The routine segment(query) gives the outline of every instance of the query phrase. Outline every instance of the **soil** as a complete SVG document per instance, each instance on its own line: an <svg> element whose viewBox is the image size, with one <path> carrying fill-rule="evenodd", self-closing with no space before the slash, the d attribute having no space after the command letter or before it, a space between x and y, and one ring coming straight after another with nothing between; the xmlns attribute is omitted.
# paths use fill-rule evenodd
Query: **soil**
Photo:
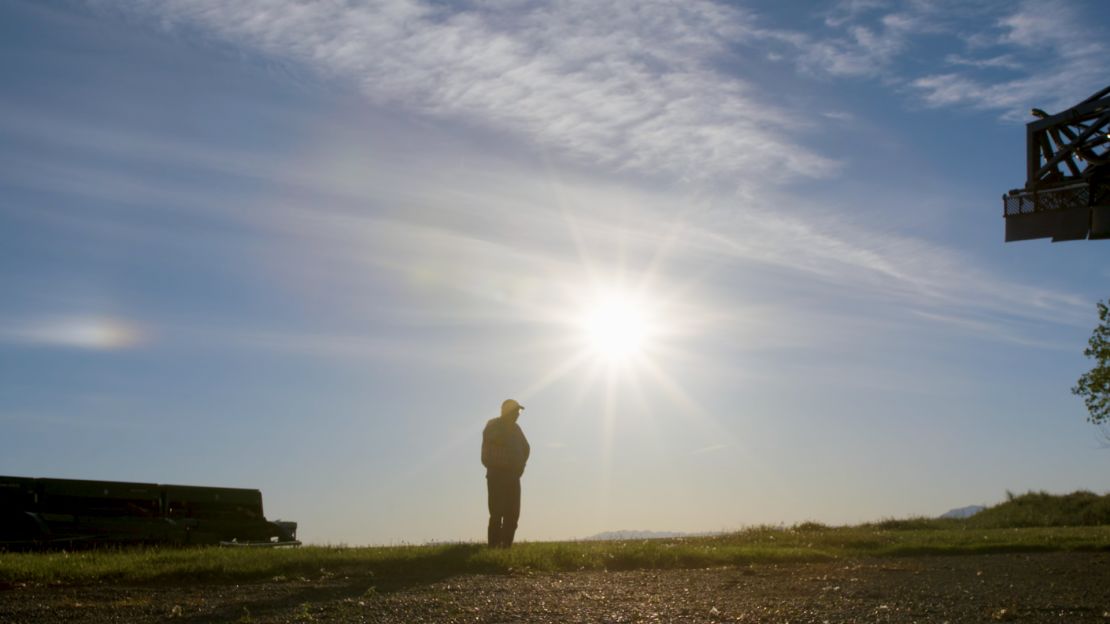
<svg viewBox="0 0 1110 624"><path fill-rule="evenodd" d="M14 584L0 589L0 623L123 622L384 622L394 623L447 622L489 623L528 622L730 622L819 623L866 622L1110 622L1110 552L982 555L840 560L834 562L771 564L705 569L467 575L434 579L384 579L365 574L322 573L316 578L275 578L268 581L236 585L194 584L186 586L51 586Z"/></svg>

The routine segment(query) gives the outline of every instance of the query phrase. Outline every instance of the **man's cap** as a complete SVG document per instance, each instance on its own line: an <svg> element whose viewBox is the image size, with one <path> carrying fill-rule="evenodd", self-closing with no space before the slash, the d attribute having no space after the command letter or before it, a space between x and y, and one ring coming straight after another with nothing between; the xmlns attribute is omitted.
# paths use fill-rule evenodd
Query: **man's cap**
<svg viewBox="0 0 1110 624"><path fill-rule="evenodd" d="M518 408L523 410L524 406L520 404L520 403L513 399L507 399L502 403L501 410L503 414Z"/></svg>

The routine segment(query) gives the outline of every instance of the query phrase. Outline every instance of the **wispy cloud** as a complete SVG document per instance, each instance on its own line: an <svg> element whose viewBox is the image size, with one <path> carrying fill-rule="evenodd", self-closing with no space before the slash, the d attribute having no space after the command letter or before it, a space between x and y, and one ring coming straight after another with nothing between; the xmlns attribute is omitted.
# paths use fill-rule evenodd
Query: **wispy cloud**
<svg viewBox="0 0 1110 624"><path fill-rule="evenodd" d="M911 89L921 94L926 105L937 107L962 106L976 109L1001 111L1007 119L1026 120L1031 106L1058 110L1071 105L1105 84L1107 78L1106 47L1102 40L1104 36L1083 20L1072 4L1059 1L1026 1L1012 12L998 19L992 31L967 34L965 38L970 51L984 56L950 55L947 59L950 64L966 66L968 70L930 74L910 81ZM1024 70L1021 76L1004 78L975 73L993 69Z"/></svg>
<svg viewBox="0 0 1110 624"><path fill-rule="evenodd" d="M619 170L692 179L739 174L748 176L823 175L835 170L836 162L805 147L795 133L800 130L798 119L762 98L754 85L717 69L735 44L758 37L745 12L708 1L595 2L572 0L549 3L516 2L513 12L498 11L498 3L474 3L462 8L415 0L352 4L331 2L176 0L133 4L169 24L199 25L233 42L310 65L322 73L355 82L374 101L437 118L464 122L523 138L550 152Z"/></svg>
<svg viewBox="0 0 1110 624"><path fill-rule="evenodd" d="M929 2L892 2L885 0L841 0L817 17L823 17L823 27L801 29L794 25L770 25L763 19L751 30L758 43L771 49L768 56L772 61L785 60L793 64L804 74L821 78L879 79L896 85L901 79L898 62L909 53L919 35L943 32L946 28L942 19L938 19L936 8Z"/></svg>
<svg viewBox="0 0 1110 624"><path fill-rule="evenodd" d="M804 70L836 77L876 77L885 73L887 69L907 47L910 35L919 29L918 21L909 15L900 13L890 13L881 17L875 25L852 24L847 22L848 18L834 23L838 26L843 25L846 31L844 35L801 41L803 50L798 58L798 63Z"/></svg>
<svg viewBox="0 0 1110 624"><path fill-rule="evenodd" d="M832 27L838 27L858 19L860 15L886 8L890 3L886 0L840 0L825 15L825 24Z"/></svg>
<svg viewBox="0 0 1110 624"><path fill-rule="evenodd" d="M1083 24L1072 3L1067 3L1060 0L1038 1L1025 0L1018 10L999 20L999 25L1003 31L999 38L999 43L1013 45L1026 48L1051 50L1061 58L1079 59L1101 52L1104 48L1099 42L1089 39L1090 32Z"/></svg>
<svg viewBox="0 0 1110 624"><path fill-rule="evenodd" d="M1035 1L1028 0L1014 7L1012 3L964 3L941 0L894 2L879 0L842 0L824 14L824 29L808 30L763 27L753 30L757 39L773 48L772 57L791 61L802 73L825 78L876 79L897 91L915 96L909 101L932 107L961 107L1002 112L1006 119L1025 119L1030 106L1062 109L1106 84L1105 30L1084 17L1076 4L1061 0ZM922 73L922 60L943 57L946 71L931 68Z"/></svg>
<svg viewBox="0 0 1110 624"><path fill-rule="evenodd" d="M1018 341L1023 328L1011 325L1014 321L1031 320L1081 326L1089 324L1090 304L1082 297L1005 278L978 267L972 258L948 246L890 232L879 233L830 219L804 218L805 208L803 201L796 216L751 209L728 218L732 226L712 228L710 223L688 232L692 245L741 259L789 268L814 279L879 300L891 301L906 310L932 311L922 318L937 318L939 314L979 321L987 319L1003 328L990 334L999 339Z"/></svg>
<svg viewBox="0 0 1110 624"><path fill-rule="evenodd" d="M971 67L980 69L989 68L997 68L1015 70L1019 70L1024 66L1019 62L1010 54L1005 54L982 58L977 58L967 57L957 54L950 54L945 57L945 62L951 65Z"/></svg>

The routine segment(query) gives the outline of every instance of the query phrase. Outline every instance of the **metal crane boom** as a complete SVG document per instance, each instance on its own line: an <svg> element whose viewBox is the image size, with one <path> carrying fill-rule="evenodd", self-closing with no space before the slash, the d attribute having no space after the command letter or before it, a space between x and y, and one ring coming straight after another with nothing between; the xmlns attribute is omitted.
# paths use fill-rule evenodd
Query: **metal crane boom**
<svg viewBox="0 0 1110 624"><path fill-rule="evenodd" d="M1110 238L1110 85L1067 110L1051 116L1038 108L1031 111L1038 119L1026 125L1027 178L1024 188L1011 190L1003 196L1006 242L1049 237L1054 241Z"/></svg>

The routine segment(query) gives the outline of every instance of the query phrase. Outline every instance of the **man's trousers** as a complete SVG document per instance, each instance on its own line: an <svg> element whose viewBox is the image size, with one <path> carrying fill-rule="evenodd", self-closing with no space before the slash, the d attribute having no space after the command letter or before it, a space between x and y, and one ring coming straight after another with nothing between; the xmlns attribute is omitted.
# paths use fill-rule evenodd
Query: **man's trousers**
<svg viewBox="0 0 1110 624"><path fill-rule="evenodd" d="M488 505L490 517L488 528L488 542L490 547L508 548L512 545L519 518L521 494L520 477L515 474L493 471L489 471L487 475Z"/></svg>

